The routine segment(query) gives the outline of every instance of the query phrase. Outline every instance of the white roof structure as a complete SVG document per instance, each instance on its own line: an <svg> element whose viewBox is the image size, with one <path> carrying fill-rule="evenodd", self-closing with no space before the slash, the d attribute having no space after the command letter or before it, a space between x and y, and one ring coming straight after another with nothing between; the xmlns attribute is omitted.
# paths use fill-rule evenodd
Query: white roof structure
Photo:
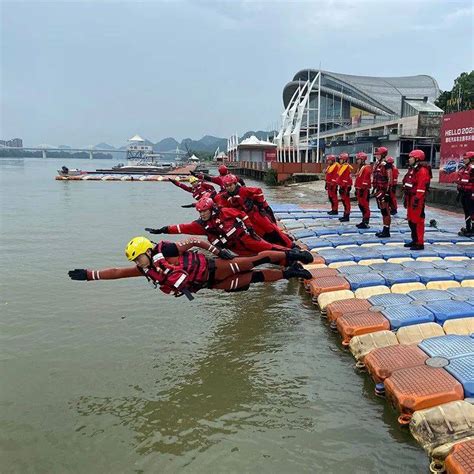
<svg viewBox="0 0 474 474"><path fill-rule="evenodd" d="M145 140L143 138L138 135L135 135L131 138L127 140L130 142L144 142Z"/></svg>
<svg viewBox="0 0 474 474"><path fill-rule="evenodd" d="M268 141L260 140L255 136L253 134L252 136L248 138L243 140L239 145L239 147L245 146L256 147L268 148L271 147L276 147L277 145Z"/></svg>
<svg viewBox="0 0 474 474"><path fill-rule="evenodd" d="M200 161L198 157L193 154L188 160L189 161Z"/></svg>

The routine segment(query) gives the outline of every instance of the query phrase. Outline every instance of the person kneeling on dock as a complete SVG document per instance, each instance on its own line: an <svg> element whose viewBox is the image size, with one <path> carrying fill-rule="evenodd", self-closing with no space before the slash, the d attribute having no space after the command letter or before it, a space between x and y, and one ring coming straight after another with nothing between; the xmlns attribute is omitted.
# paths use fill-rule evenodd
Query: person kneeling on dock
<svg viewBox="0 0 474 474"><path fill-rule="evenodd" d="M77 269L68 272L69 277L73 280L88 281L117 279L144 276L158 288L166 294L171 294L177 297L184 295L189 299L193 299L192 294L204 288L233 292L248 290L252 283L271 282L283 279L298 278L311 279L311 273L303 268L296 262L287 268L255 270L255 267L265 264L277 264L285 258L284 252L266 251L252 257L235 257L233 253L226 249L218 249L211 244L195 239L191 239L176 243L163 241L156 244L144 237L135 237L126 246L125 253L128 260L135 263L136 267L114 268L99 270ZM195 251L190 251L194 246L210 252L218 258L207 257L202 253Z"/></svg>
<svg viewBox="0 0 474 474"><path fill-rule="evenodd" d="M310 263L314 260L311 252L295 249L289 250L282 246L270 243L256 235L251 226L249 217L242 211L232 208L218 208L211 198L203 197L196 205L196 209L199 213L200 218L190 223L165 226L157 229L145 228L145 230L153 234L175 234L206 235L209 242L219 248L228 248L240 256L255 255L263 251L272 250L294 254L304 263Z"/></svg>
<svg viewBox="0 0 474 474"><path fill-rule="evenodd" d="M238 182L238 178L234 175L230 174L223 177L223 183L226 190L218 194L214 199L217 205L224 208L228 207L237 209L243 211L248 215L257 234L268 242L280 245L290 249L294 246L291 238L278 227L273 211L265 199L262 188L241 186Z"/></svg>

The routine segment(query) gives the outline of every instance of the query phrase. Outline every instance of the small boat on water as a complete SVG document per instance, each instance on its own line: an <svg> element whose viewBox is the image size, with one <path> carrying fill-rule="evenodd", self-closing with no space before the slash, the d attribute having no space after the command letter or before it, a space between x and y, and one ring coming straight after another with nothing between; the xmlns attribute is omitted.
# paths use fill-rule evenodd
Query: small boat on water
<svg viewBox="0 0 474 474"><path fill-rule="evenodd" d="M81 170L76 168L70 169L66 166L62 166L62 168L58 170L57 171L59 176L79 176L87 174L87 172Z"/></svg>

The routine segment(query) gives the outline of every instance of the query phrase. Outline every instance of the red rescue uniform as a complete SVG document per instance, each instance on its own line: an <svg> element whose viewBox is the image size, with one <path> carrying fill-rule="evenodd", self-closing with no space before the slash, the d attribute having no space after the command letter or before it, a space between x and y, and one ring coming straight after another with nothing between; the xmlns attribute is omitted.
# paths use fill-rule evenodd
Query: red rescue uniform
<svg viewBox="0 0 474 474"><path fill-rule="evenodd" d="M185 295L192 300L191 293L196 293L203 288L218 289L229 292L244 291L248 289L251 283L267 282L276 281L287 277L282 269L270 269L254 270L255 267L264 264L276 264L284 258L284 253L272 251L263 252L256 256L235 258L231 260L208 258L204 254L189 250L195 246L213 252L213 245L193 239L177 243L162 241L152 249L151 264L149 268L141 269L136 266L121 268L110 268L99 270L84 270L87 280L108 280L144 276L163 292L177 296Z"/></svg>
<svg viewBox="0 0 474 474"><path fill-rule="evenodd" d="M337 182L338 180L338 171L340 167L340 164L336 162L328 165L325 171L326 191L327 189L328 198L331 204L331 211L338 212L338 198L337 194L338 186Z"/></svg>
<svg viewBox="0 0 474 474"><path fill-rule="evenodd" d="M410 167L403 179L403 183L405 198L405 203L407 210L407 217L412 235L412 242L419 245L424 245L425 217L425 206L426 194L429 188L431 177L431 170L425 162L416 162L414 166Z"/></svg>
<svg viewBox="0 0 474 474"><path fill-rule="evenodd" d="M468 165L461 168L458 171L457 187L459 194L465 217L465 221L466 225L465 229L467 233L472 233L472 223L474 219L474 164L470 162Z"/></svg>
<svg viewBox="0 0 474 474"><path fill-rule="evenodd" d="M344 215L347 216L350 214L351 209L350 196L350 192L352 185L352 180L351 173L353 169L351 165L347 163L342 163L339 168L337 172L337 184L339 188L339 193L344 209Z"/></svg>
<svg viewBox="0 0 474 474"><path fill-rule="evenodd" d="M268 242L282 246L286 248L292 248L293 244L291 239L272 221L268 212L269 206L265 199L262 188L241 186L238 183L235 190L231 193L227 191L219 193L214 200L219 207L230 207L244 212L249 216L253 228L258 235Z"/></svg>
<svg viewBox="0 0 474 474"><path fill-rule="evenodd" d="M199 219L189 223L167 226L167 232L163 233L175 234L206 235L209 242L213 245L219 248L227 248L233 251L240 256L256 255L260 252L269 250L286 251L285 247L270 243L257 236L249 226L249 216L242 211L232 208L220 208L212 210L211 217L206 221ZM280 263L284 265L285 261Z"/></svg>
<svg viewBox="0 0 474 474"><path fill-rule="evenodd" d="M195 199L198 200L202 198L206 194L210 193L216 195L216 190L211 184L200 181L197 185L193 187L177 181L173 179L169 179L169 181L178 187L192 194Z"/></svg>
<svg viewBox="0 0 474 474"><path fill-rule="evenodd" d="M355 191L358 203L359 208L362 214L362 218L363 222L368 223L370 218L370 211L369 198L371 186L371 182L372 168L370 164L363 164L357 172L355 179Z"/></svg>
<svg viewBox="0 0 474 474"><path fill-rule="evenodd" d="M399 170L393 163L392 168L392 181L389 189L390 199L390 204L391 212L392 214L396 214L398 209L398 204L397 200L396 193L398 183L399 171Z"/></svg>
<svg viewBox="0 0 474 474"><path fill-rule="evenodd" d="M391 165L387 163L384 159L381 159L376 162L373 168L373 184L376 201L378 207L381 211L384 227L389 228L391 224L390 205L390 196L389 191L392 180L392 170Z"/></svg>

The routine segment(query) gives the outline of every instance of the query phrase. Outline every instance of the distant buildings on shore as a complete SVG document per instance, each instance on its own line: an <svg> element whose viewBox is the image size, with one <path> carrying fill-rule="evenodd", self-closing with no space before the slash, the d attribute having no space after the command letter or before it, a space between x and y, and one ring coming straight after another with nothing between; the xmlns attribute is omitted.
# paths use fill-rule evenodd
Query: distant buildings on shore
<svg viewBox="0 0 474 474"><path fill-rule="evenodd" d="M7 147L23 148L23 142L21 138L12 138L14 139L6 140L0 140L0 146Z"/></svg>

